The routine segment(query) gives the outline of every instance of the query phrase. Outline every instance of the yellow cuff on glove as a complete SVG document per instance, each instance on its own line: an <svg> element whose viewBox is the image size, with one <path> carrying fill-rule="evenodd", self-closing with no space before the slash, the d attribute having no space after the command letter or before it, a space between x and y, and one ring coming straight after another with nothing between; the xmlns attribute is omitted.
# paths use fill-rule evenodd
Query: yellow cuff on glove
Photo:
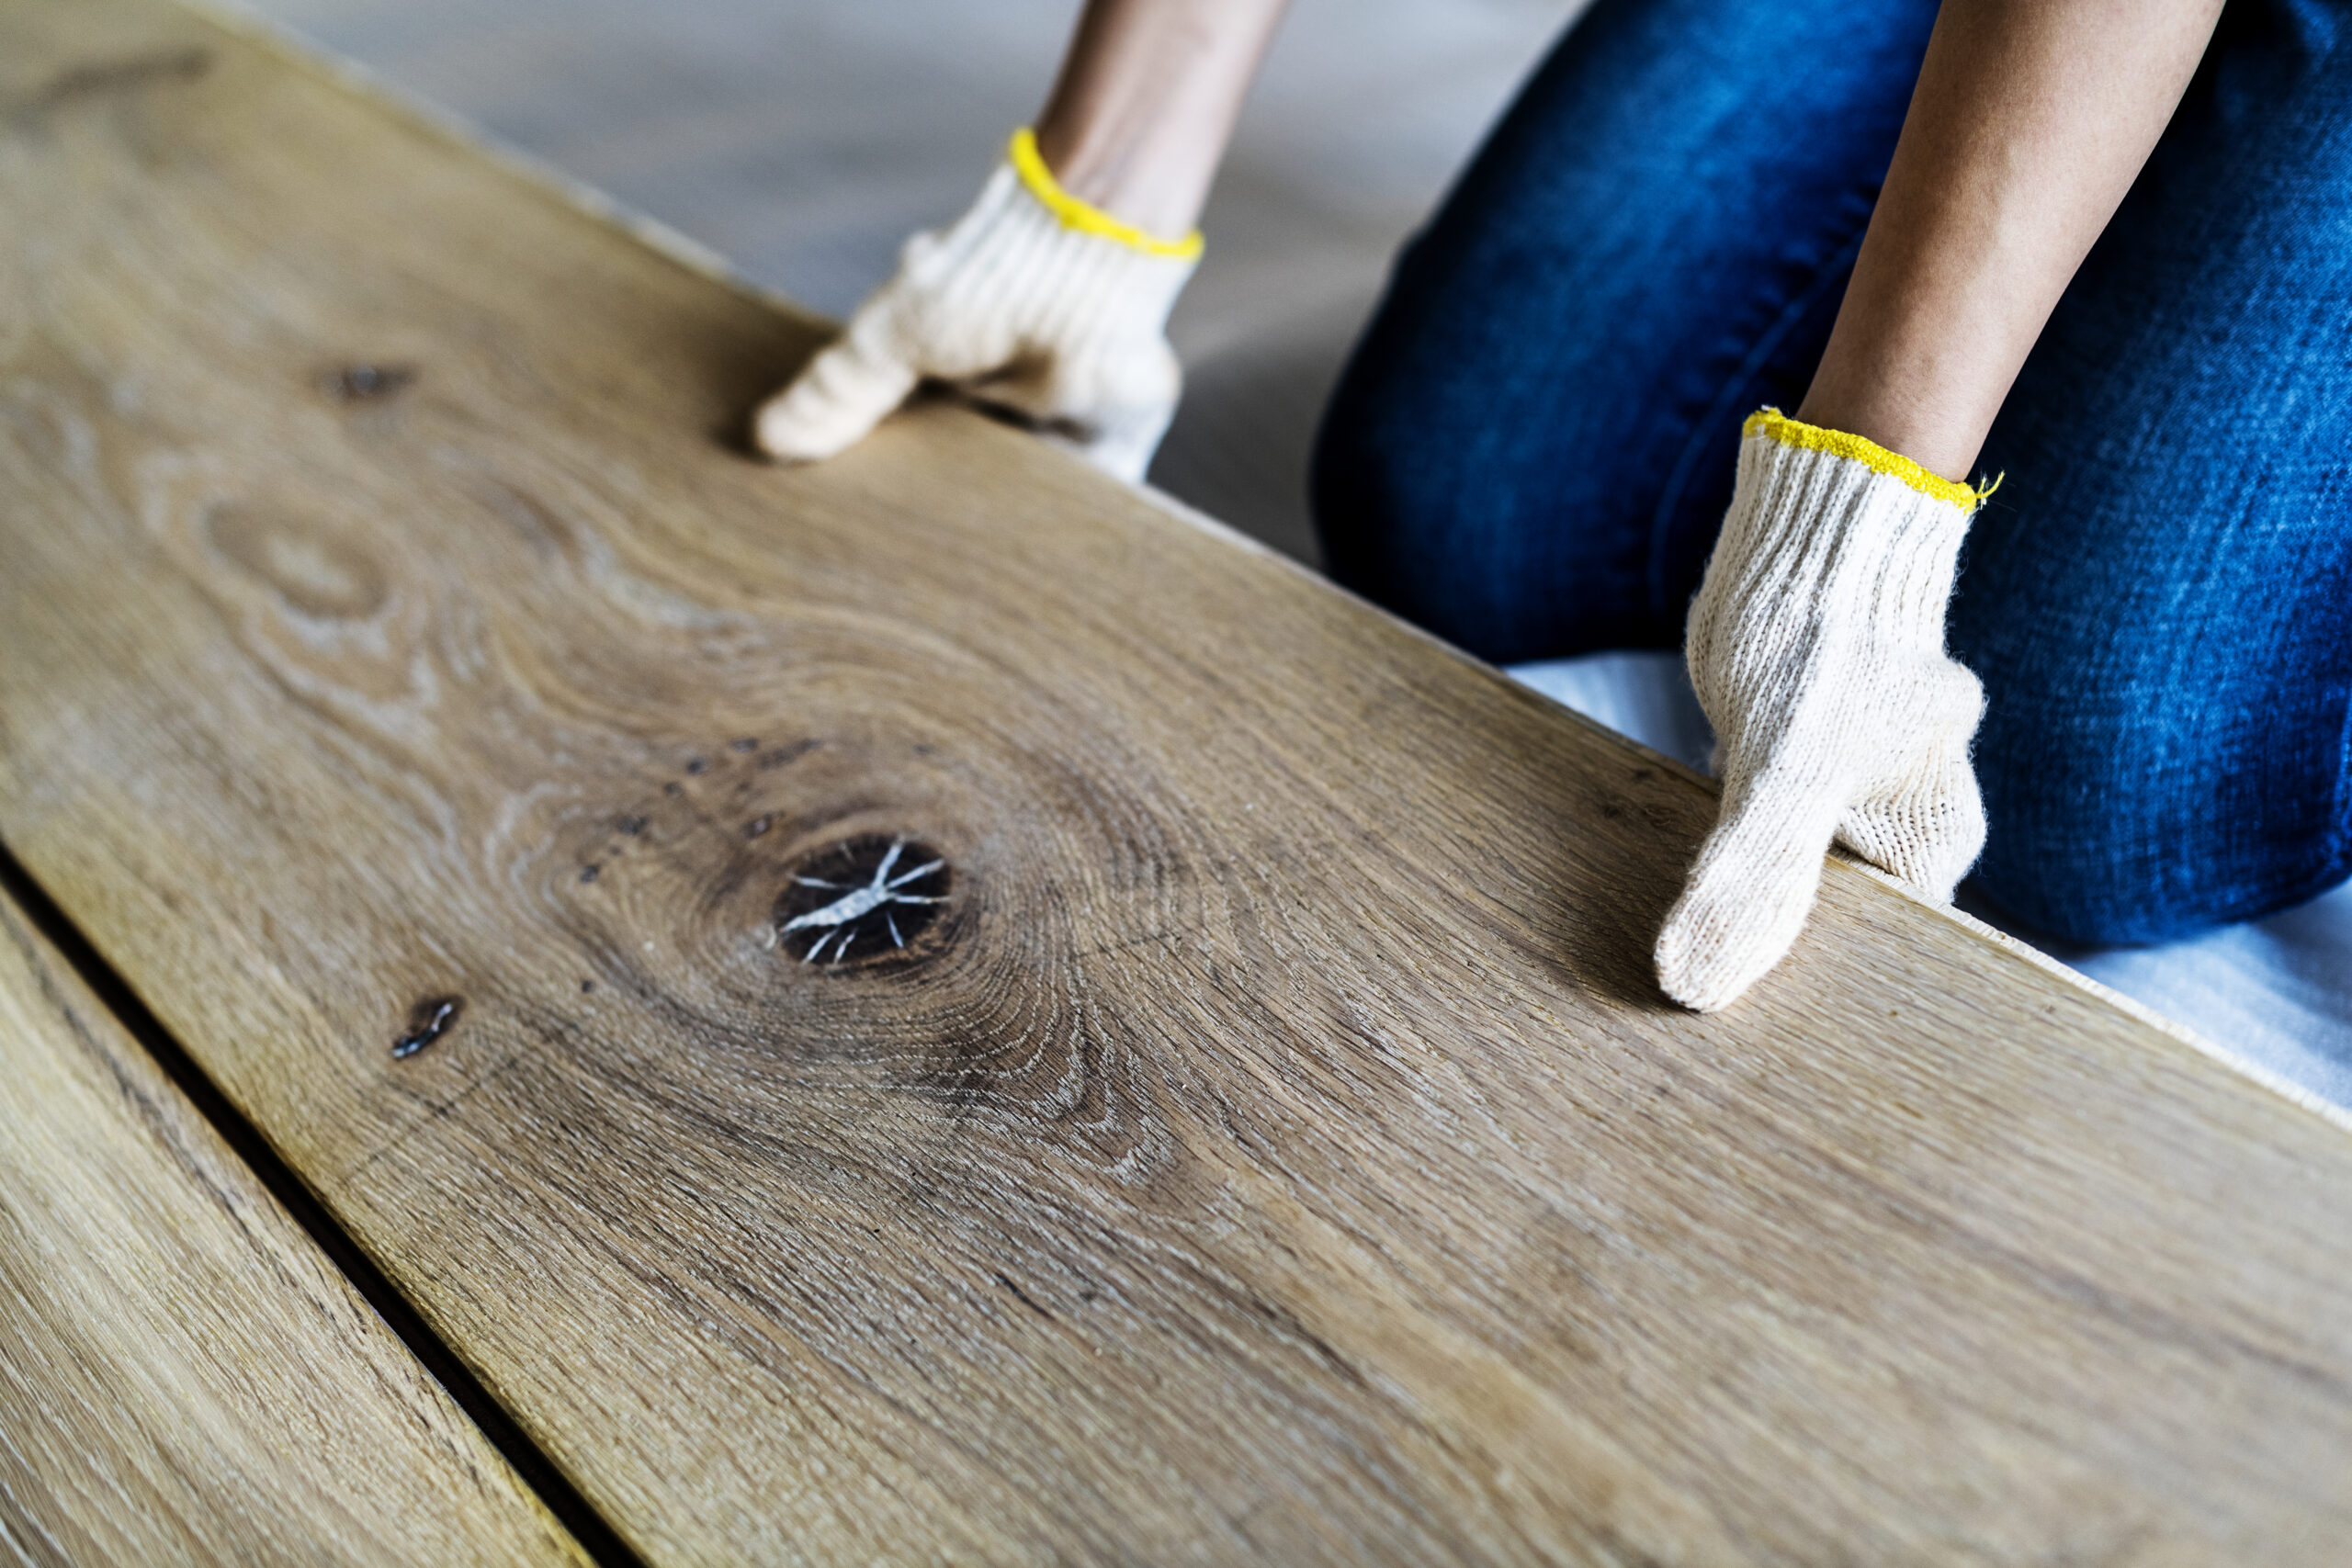
<svg viewBox="0 0 2352 1568"><path fill-rule="evenodd" d="M1177 240L1163 239L1126 222L1064 190L1045 163L1031 128L1023 127L1012 133L1007 157L1024 187L1067 228L1117 243L1144 254L1186 260L1197 258L1204 249L1204 239L1198 229Z"/></svg>
<svg viewBox="0 0 2352 1568"><path fill-rule="evenodd" d="M2000 485L1998 478L1980 488L1944 479L1911 459L1857 434L1808 424L1782 414L1779 409L1768 406L1748 416L1742 425L1743 439L1762 435L1784 446L1827 453L1856 461L1876 473L1886 475L1931 498L1957 505L1971 513Z"/></svg>

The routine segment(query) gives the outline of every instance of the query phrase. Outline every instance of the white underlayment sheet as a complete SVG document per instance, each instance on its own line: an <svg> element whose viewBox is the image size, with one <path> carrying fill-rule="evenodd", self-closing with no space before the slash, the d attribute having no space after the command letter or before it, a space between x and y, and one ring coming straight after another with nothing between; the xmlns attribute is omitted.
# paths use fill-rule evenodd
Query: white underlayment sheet
<svg viewBox="0 0 2352 1568"><path fill-rule="evenodd" d="M1079 0L242 0L255 12L293 28L723 254L748 277L837 315L887 272L903 234L955 214L1045 91ZM1581 0L1295 0L1204 220L1209 251L1170 327L1187 367L1189 396L1151 476L1157 486L1296 557L1314 558L1303 490L1306 450L1320 403L1395 251ZM2057 954L2086 974L2188 1025L2215 1045L2336 1104L2352 1108L2352 889L2298 910L2170 947ZM1614 654L1520 669L1527 683L1657 749L1703 766L1709 739L1677 660L1665 654Z"/></svg>

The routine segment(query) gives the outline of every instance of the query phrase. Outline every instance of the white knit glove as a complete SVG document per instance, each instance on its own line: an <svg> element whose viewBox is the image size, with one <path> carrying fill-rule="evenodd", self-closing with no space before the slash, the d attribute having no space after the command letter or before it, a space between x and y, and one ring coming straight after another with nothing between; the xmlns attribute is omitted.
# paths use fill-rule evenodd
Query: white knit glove
<svg viewBox="0 0 2352 1568"><path fill-rule="evenodd" d="M792 462L828 457L862 438L925 377L954 383L979 400L1008 408L1122 479L1139 481L1172 416L1182 386L1181 369L1164 333L1169 311L1198 262L1200 236L1168 242L1145 233L1061 191L1023 129L970 209L950 227L910 238L894 276L860 306L842 336L757 413L754 439L766 454Z"/></svg>
<svg viewBox="0 0 2352 1568"><path fill-rule="evenodd" d="M1704 1012L1725 1007L1784 956L1809 916L1832 837L1938 902L1947 902L1984 843L1984 818L1967 750L1984 706L1979 681L1944 651L1944 625L1960 546L1980 495L1862 438L1801 423L1767 409L1747 421L1733 502L1688 622L1686 653L1695 689L1718 737L1717 763L1724 784L1721 815L1661 931L1655 954L1661 987L1677 1001Z"/></svg>

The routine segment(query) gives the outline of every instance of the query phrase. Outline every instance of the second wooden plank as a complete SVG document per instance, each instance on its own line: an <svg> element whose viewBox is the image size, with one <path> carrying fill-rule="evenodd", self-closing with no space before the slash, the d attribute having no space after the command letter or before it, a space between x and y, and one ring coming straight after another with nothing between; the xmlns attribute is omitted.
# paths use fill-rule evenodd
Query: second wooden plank
<svg viewBox="0 0 2352 1568"><path fill-rule="evenodd" d="M41 1564L508 1564L587 1562L503 1460L5 895L0 893L0 1545L13 1561Z"/></svg>

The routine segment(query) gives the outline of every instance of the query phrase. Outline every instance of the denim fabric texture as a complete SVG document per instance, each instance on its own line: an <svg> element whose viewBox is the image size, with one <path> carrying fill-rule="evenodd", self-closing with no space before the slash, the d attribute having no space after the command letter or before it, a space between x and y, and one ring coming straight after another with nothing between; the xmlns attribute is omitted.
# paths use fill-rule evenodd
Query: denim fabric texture
<svg viewBox="0 0 2352 1568"><path fill-rule="evenodd" d="M1973 890L2028 926L2080 942L2158 942L2293 905L2352 877L2352 6L2318 0L2234 0L2163 142L2054 313L1989 437L1978 471L2007 476L1973 524L1949 624L1951 651L1984 681L1988 709L1973 753L1991 830ZM1824 345L1896 139L1934 17L1932 0L1844 0L1763 9L1722 0L1600 0L1537 71L1427 228L1410 243L1327 410L1311 482L1327 560L1339 581L1498 663L1622 648L1674 648L1729 499L1743 417L1764 403L1796 409Z"/></svg>

